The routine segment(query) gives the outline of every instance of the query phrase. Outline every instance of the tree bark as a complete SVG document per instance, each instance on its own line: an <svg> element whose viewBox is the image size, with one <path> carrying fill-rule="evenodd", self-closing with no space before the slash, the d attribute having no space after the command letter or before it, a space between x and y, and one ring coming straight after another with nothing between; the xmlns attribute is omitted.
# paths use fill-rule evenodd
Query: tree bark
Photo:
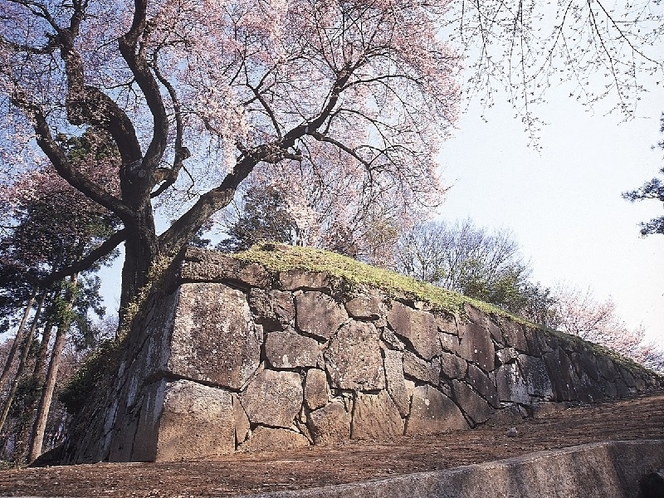
<svg viewBox="0 0 664 498"><path fill-rule="evenodd" d="M44 386L37 411L36 420L33 429L28 452L27 460L30 464L41 454L45 430L58 373L61 358L66 340L66 336L71 320L68 315L73 305L74 297L74 290L77 284L78 274L71 275L71 288L67 297L67 307L58 327Z"/></svg>
<svg viewBox="0 0 664 498"><path fill-rule="evenodd" d="M14 399L20 379L25 369L28 355L37 326L46 296L45 291L41 297L37 310L33 319L33 322L29 333L24 339L18 368L3 408L2 414L0 416L0 433L4 426Z"/></svg>
<svg viewBox="0 0 664 498"><path fill-rule="evenodd" d="M9 375L17 350L23 339L23 333L36 296L36 292L34 292L26 305L24 314L18 329L11 349L6 362L1 376L0 377L0 391L1 391Z"/></svg>

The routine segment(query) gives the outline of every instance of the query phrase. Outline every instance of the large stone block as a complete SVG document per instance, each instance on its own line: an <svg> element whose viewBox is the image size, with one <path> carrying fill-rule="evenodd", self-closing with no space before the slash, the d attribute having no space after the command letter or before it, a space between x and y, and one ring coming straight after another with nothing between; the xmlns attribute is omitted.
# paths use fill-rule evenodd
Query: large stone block
<svg viewBox="0 0 664 498"><path fill-rule="evenodd" d="M237 390L241 388L257 369L260 363L260 351L263 340L261 328L254 325L245 294L220 283L198 283L196 284L183 284L180 288L179 305L174 322L168 370L173 375Z"/></svg>
<svg viewBox="0 0 664 498"><path fill-rule="evenodd" d="M269 285L271 280L269 272L261 265L257 263L249 263L238 260L219 252L209 251L191 247L187 249L186 255L180 271L180 277L183 281L202 282L232 282L249 287L265 287Z"/></svg>
<svg viewBox="0 0 664 498"><path fill-rule="evenodd" d="M542 358L525 355L520 355L518 361L522 372L525 372L525 382L528 387L528 391L531 395L548 401L553 398L553 390L546 364Z"/></svg>
<svg viewBox="0 0 664 498"><path fill-rule="evenodd" d="M180 380L169 384L166 388L162 415L159 421L159 426L155 461L199 460L208 457L230 453L235 450L235 428L231 393L185 380Z"/></svg>
<svg viewBox="0 0 664 498"><path fill-rule="evenodd" d="M380 346L379 332L371 323L351 321L342 327L330 342L328 348L324 351L325 365L333 388L369 391L385 388L385 378Z"/></svg>
<svg viewBox="0 0 664 498"><path fill-rule="evenodd" d="M441 392L430 386L421 386L415 388L413 393L411 405L411 413L407 420L405 431L406 435L427 434L433 434L445 432L451 430L468 429L469 427L463 415L455 403Z"/></svg>
<svg viewBox="0 0 664 498"><path fill-rule="evenodd" d="M297 326L301 331L319 338L327 340L331 337L348 318L345 309L330 296L321 292L315 291L309 291L296 296L296 320Z"/></svg>
<svg viewBox="0 0 664 498"><path fill-rule="evenodd" d="M359 439L380 439L403 435L404 423L400 415L399 410L386 391L380 391L378 395L361 393L356 396L352 418L351 437Z"/></svg>
<svg viewBox="0 0 664 498"><path fill-rule="evenodd" d="M291 428L295 418L302 408L303 390L300 375L294 372L282 371L274 371L266 369L256 376L249 384L244 392L240 396L240 400L249 419L252 424L259 424L275 427Z"/></svg>
<svg viewBox="0 0 664 498"><path fill-rule="evenodd" d="M457 404L471 421L473 427L488 420L492 415L494 411L489 405L486 400L468 386L464 381L452 380L452 386L453 396Z"/></svg>
<svg viewBox="0 0 664 498"><path fill-rule="evenodd" d="M486 400L492 407L497 408L500 406L497 390L494 380L482 370L474 365L470 364L468 367L467 380L468 384Z"/></svg>
<svg viewBox="0 0 664 498"><path fill-rule="evenodd" d="M295 314L295 307L292 293L275 290L266 290L258 288L251 288L249 295L249 304L257 322L264 326L268 330L282 330L289 326L294 324Z"/></svg>
<svg viewBox="0 0 664 498"><path fill-rule="evenodd" d="M555 397L554 401L573 401L577 399L576 394L577 377L575 375L573 366L567 354L562 348L558 348L546 353L544 357L545 362Z"/></svg>
<svg viewBox="0 0 664 498"><path fill-rule="evenodd" d="M282 369L301 367L315 367L321 347L315 339L309 337L305 337L297 333L294 330L290 329L283 332L271 332L266 334L265 347L265 351L266 357L270 365L278 369Z"/></svg>
<svg viewBox="0 0 664 498"><path fill-rule="evenodd" d="M359 319L378 320L383 315L384 309L383 299L382 299L381 295L375 292L367 292L358 295L345 303L345 307L348 313L351 317Z"/></svg>
<svg viewBox="0 0 664 498"><path fill-rule="evenodd" d="M351 415L347 412L343 403L335 400L324 407L309 413L307 417L307 425L316 444L337 443L350 439L351 429Z"/></svg>
<svg viewBox="0 0 664 498"><path fill-rule="evenodd" d="M405 375L414 379L436 386L440 383L440 378L441 368L440 361L436 358L430 361L425 361L414 354L406 351L403 358L403 370Z"/></svg>
<svg viewBox="0 0 664 498"><path fill-rule="evenodd" d="M463 358L474 363L487 372L494 370L495 366L495 348L490 333L483 327L474 323L469 323L460 327L463 331L459 348L459 355Z"/></svg>
<svg viewBox="0 0 664 498"><path fill-rule="evenodd" d="M433 314L423 311L413 309L397 302L393 302L392 307L388 313L387 318L389 325L396 334L405 339L412 345L416 353L426 360L430 360L435 356L442 352L436 320Z"/></svg>
<svg viewBox="0 0 664 498"><path fill-rule="evenodd" d="M303 435L291 430L265 427L260 426L255 429L248 440L239 446L240 451L254 452L271 451L285 451L310 446L309 440Z"/></svg>
<svg viewBox="0 0 664 498"><path fill-rule="evenodd" d="M304 400L308 409L315 410L324 406L329 402L330 392L325 371L318 369L309 369L306 374L304 389Z"/></svg>
<svg viewBox="0 0 664 498"><path fill-rule="evenodd" d="M451 379L461 379L465 378L468 367L467 361L453 354L442 352L440 358L441 374L444 378Z"/></svg>
<svg viewBox="0 0 664 498"><path fill-rule="evenodd" d="M388 349L384 349L384 363L387 387L388 392L398 409L401 416L406 417L410 411L410 397L407 391L404 375L403 358L403 352Z"/></svg>
<svg viewBox="0 0 664 498"><path fill-rule="evenodd" d="M320 290L318 291L329 290L332 286L331 280L329 274L324 272L310 272L303 269L295 268L284 272L280 272L278 278L282 289L287 290Z"/></svg>
<svg viewBox="0 0 664 498"><path fill-rule="evenodd" d="M530 404L531 398L525 380L520 370L517 362L501 365L495 372L497 392L500 401L509 402L513 402L523 404Z"/></svg>
<svg viewBox="0 0 664 498"><path fill-rule="evenodd" d="M529 353L531 349L525 335L523 325L503 317L499 317L498 320L502 331L502 335L504 339L504 343L508 346L513 348L521 352Z"/></svg>

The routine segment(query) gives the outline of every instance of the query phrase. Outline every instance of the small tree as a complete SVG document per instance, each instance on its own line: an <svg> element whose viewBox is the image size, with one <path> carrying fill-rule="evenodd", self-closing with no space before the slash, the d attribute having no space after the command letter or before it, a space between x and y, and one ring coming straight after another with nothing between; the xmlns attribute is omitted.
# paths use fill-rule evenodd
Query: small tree
<svg viewBox="0 0 664 498"><path fill-rule="evenodd" d="M247 189L242 198L242 202L237 208L235 219L226 225L225 230L227 237L216 247L222 251L233 252L244 250L261 241L271 241L292 244L296 242L296 235L297 227L295 221L288 211L288 206L281 191L273 186L264 187L256 185Z"/></svg>

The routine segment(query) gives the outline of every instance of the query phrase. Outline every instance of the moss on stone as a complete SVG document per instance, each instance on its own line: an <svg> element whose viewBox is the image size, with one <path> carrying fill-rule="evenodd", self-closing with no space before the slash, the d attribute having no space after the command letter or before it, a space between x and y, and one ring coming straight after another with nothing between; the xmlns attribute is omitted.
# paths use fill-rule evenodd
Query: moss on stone
<svg viewBox="0 0 664 498"><path fill-rule="evenodd" d="M379 288L391 296L405 295L406 298L427 303L434 309L457 315L464 315L463 305L468 303L485 312L516 318L504 310L488 304L393 271L372 266L333 252L313 248L271 243L260 243L245 251L233 254L232 257L245 262L261 263L268 271L275 273L296 269L300 269L312 272L323 272L342 280L353 289L365 286Z"/></svg>

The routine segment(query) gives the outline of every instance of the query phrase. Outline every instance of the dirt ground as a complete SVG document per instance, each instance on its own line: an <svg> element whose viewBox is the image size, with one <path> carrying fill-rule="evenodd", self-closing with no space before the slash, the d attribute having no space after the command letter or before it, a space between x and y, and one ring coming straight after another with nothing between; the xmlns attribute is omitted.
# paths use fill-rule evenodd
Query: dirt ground
<svg viewBox="0 0 664 498"><path fill-rule="evenodd" d="M609 440L664 439L664 392L659 391L624 401L566 408L536 419L527 419L515 426L519 435L507 436L507 426L486 427L425 437L399 438L388 443L371 441L355 442L333 447L320 447L284 453L238 454L211 461L168 463L104 463L86 465L0 470L0 496L137 497L172 498L224 496L347 483L401 474L447 468L511 457L538 451Z"/></svg>

